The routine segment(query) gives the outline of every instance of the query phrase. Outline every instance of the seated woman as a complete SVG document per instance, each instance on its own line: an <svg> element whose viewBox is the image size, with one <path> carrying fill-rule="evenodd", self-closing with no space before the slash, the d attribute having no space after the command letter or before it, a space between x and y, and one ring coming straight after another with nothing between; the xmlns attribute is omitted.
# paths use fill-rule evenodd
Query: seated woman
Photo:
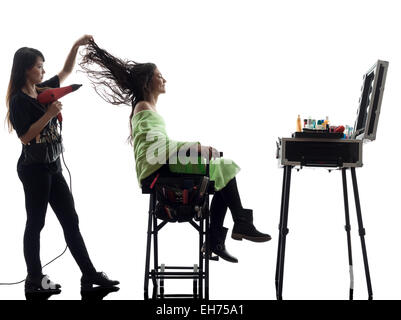
<svg viewBox="0 0 401 320"><path fill-rule="evenodd" d="M210 165L210 180L215 182L215 193L212 200L210 209L211 215L210 227L211 235L211 251L225 260L232 262L238 262L238 260L227 252L225 246L225 240L228 229L224 228L223 224L227 209L230 209L234 222L232 233L232 238L238 240L245 239L256 242L263 242L271 239L270 235L258 231L253 224L253 210L243 208L240 198L235 177L240 169L234 162L221 158L217 158L219 153L214 148L201 145L197 142L179 142L169 139L165 127L165 122L157 110L157 103L159 95L165 93L165 80L154 63L139 63L132 61L124 61L112 55L105 50L98 47L94 41L90 41L80 65L88 75L94 85L96 92L106 101L115 105L122 104L131 105L130 125L131 131L129 139L133 144L136 163L137 178L140 186L149 185L153 180L157 173L166 175L171 170L177 172L177 167L185 173L199 173L192 170L198 167L190 164L184 165L167 165L165 159L169 159L173 156L178 154L198 152L209 155ZM100 68L92 69L93 64Z"/></svg>

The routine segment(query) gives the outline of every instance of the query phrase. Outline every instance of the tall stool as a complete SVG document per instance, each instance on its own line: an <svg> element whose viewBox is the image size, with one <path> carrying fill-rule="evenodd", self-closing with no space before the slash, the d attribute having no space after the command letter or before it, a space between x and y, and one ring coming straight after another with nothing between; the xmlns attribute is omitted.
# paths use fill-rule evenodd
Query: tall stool
<svg viewBox="0 0 401 320"><path fill-rule="evenodd" d="M208 180L209 169L207 164L206 175L180 174L175 173L170 176L157 176L151 185L142 187L142 193L150 195L148 218L147 240L144 282L144 299L149 300L149 282L151 279L153 287L152 294L152 299L182 298L183 299L209 299L209 254L204 254L203 251L209 252L209 226L210 222L209 205L209 194L214 194L214 182ZM158 232L170 222L167 220L160 220L156 214L156 208L158 200L157 189L166 185L198 185L200 181L208 181L203 197L203 203L194 208L197 213L193 218L186 221L191 224L198 233L199 237L198 256L198 262L191 266L166 266L164 263L159 265L158 252ZM193 292L190 294L165 294L164 279L192 279L193 283ZM153 238L153 269L150 271L150 263L152 238Z"/></svg>

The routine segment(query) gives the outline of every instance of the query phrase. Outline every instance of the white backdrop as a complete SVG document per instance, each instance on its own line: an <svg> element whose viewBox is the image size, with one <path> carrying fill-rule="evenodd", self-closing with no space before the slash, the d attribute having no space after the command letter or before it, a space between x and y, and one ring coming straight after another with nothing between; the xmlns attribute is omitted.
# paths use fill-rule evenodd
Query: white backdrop
<svg viewBox="0 0 401 320"><path fill-rule="evenodd" d="M276 299L274 286L282 176L275 157L275 142L279 136L288 136L296 129L296 117L330 118L332 124L354 125L363 73L379 58L390 62L376 142L364 146L364 167L357 172L374 295L376 299L400 299L401 269L399 227L401 223L398 194L400 174L395 165L401 154L395 145L401 113L398 108L401 100L397 77L401 72L400 22L397 1L199 1L76 1L58 2L45 1L7 1L2 4L0 26L2 39L0 85L1 97L5 98L14 52L23 45L40 49L45 57L46 79L59 72L74 41L84 34L92 34L98 44L117 56L141 62L155 62L167 81L167 93L159 98L158 110L166 120L169 135L176 140L196 141L214 146L239 164L242 170L237 177L243 205L254 210L256 227L272 235L273 241L260 244L227 239L227 249L239 259L239 263L211 262L210 295L211 299ZM148 200L140 191L136 179L133 151L127 143L129 107L109 105L96 95L84 74L75 71L64 84L81 83L84 87L63 99L65 157L73 177L73 190L82 233L95 266L121 282L120 291L109 295L107 299L142 299ZM291 193L283 296L287 299L348 299L349 278L341 178L340 171L307 169L293 173ZM0 196L0 283L22 280L26 272L22 249L25 214L23 189L16 172L16 164L21 148L15 133L9 135L5 126L1 131ZM160 261L169 264L191 264L195 261L196 235L190 225L171 224L160 237L161 245ZM43 271L63 286L63 293L52 299L79 299L80 272L69 252ZM41 255L43 264L61 253L65 245L61 228L50 207L41 239ZM355 299L367 299L365 278L353 199L350 192L350 201L355 273ZM25 299L21 284L9 287L0 286L0 299ZM166 282L166 291L174 292L192 289L190 282ZM231 229L232 219L228 212L225 225ZM0 118L4 119L7 110L3 103Z"/></svg>

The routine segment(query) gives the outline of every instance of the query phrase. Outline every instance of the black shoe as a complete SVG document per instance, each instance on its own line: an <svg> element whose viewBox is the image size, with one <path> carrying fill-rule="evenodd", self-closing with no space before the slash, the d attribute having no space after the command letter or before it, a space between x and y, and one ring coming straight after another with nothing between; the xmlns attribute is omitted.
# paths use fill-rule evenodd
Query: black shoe
<svg viewBox="0 0 401 320"><path fill-rule="evenodd" d="M223 227L217 230L211 231L211 242L210 246L211 252L212 252L221 258L229 262L236 263L238 263L238 259L230 254L226 249L225 245L225 241L228 229Z"/></svg>
<svg viewBox="0 0 401 320"><path fill-rule="evenodd" d="M61 293L61 285L52 282L47 275L42 275L35 277L30 276L28 275L25 281L25 293L28 294L36 294L41 293L46 295L48 294L52 295L53 294L57 294Z"/></svg>
<svg viewBox="0 0 401 320"><path fill-rule="evenodd" d="M232 238L236 240L240 240L244 239L255 242L265 242L271 240L271 235L263 233L258 231L253 224L253 214L252 210L248 209L242 209L242 210L232 215L235 216L234 222L234 226L232 232Z"/></svg>
<svg viewBox="0 0 401 320"><path fill-rule="evenodd" d="M89 290L81 290L81 293L82 301L100 301L110 293L119 291L119 287L112 286L110 287L95 287Z"/></svg>
<svg viewBox="0 0 401 320"><path fill-rule="evenodd" d="M111 287L119 284L119 281L111 280L110 280L104 272L96 272L96 273L88 275L83 275L81 278L81 289L84 290L89 290L93 288L93 284L101 287Z"/></svg>

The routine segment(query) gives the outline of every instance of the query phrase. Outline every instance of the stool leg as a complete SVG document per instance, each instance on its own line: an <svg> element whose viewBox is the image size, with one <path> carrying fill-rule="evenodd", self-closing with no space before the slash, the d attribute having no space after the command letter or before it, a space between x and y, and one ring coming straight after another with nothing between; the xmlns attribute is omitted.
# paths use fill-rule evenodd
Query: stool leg
<svg viewBox="0 0 401 320"><path fill-rule="evenodd" d="M153 209L152 211L153 223L153 233L154 257L154 268L155 276L159 271L158 266L159 268L158 261L158 230L157 219L153 213ZM156 288L154 288L154 292L156 292L156 294L155 298L157 299L157 294L158 290L157 285L157 281L156 283ZM155 201L154 199L153 205L155 205Z"/></svg>
<svg viewBox="0 0 401 320"><path fill-rule="evenodd" d="M206 243L206 251L204 252L208 253L210 248L210 220L209 199L209 194L206 199L207 203L207 213L206 218L204 222L205 225L204 230L204 239ZM206 253L205 258L205 299L209 301L209 263L210 255Z"/></svg>
<svg viewBox="0 0 401 320"><path fill-rule="evenodd" d="M283 279L284 271L284 263L285 253L286 237L288 233L287 223L288 222L289 197L290 193L291 171L292 167L290 166L285 166L284 171L285 178L284 197L283 196L284 203L282 209L280 220L281 220L280 227L280 235L278 253L278 264L277 262L278 270L278 285L276 294L277 296L277 300L282 300Z"/></svg>
<svg viewBox="0 0 401 320"><path fill-rule="evenodd" d="M197 296L199 299L203 299L203 278L202 274L203 272L206 268L206 266L204 266L204 263L201 249L204 242L204 235L203 237L204 229L204 219L200 219L199 226L199 245L198 250L199 256L198 254L199 267L198 271L199 273L197 290L198 290Z"/></svg>
<svg viewBox="0 0 401 320"><path fill-rule="evenodd" d="M154 194L150 194L149 211L148 215L149 215L148 219L147 240L146 255L145 266L144 287L144 299L147 300L149 299L148 291L149 285L149 279L150 257L151 245L152 237L151 239L152 229L152 221L154 206Z"/></svg>
<svg viewBox="0 0 401 320"><path fill-rule="evenodd" d="M363 226L362 216L359 197L355 168L351 168L351 172L353 184L354 193L356 208L358 224L363 256L367 285L368 293L368 299L371 300L373 299L373 295L370 276L366 247L364 235L365 237L365 230Z"/></svg>
<svg viewBox="0 0 401 320"><path fill-rule="evenodd" d="M345 228L347 235L348 258L349 262L350 284L349 296L349 300L353 300L353 289L354 285L353 266L352 255L351 236L351 232L350 234L351 228L349 214L348 196L347 185L346 172L346 168L342 168L342 173L343 191L344 197L345 219L346 223Z"/></svg>

